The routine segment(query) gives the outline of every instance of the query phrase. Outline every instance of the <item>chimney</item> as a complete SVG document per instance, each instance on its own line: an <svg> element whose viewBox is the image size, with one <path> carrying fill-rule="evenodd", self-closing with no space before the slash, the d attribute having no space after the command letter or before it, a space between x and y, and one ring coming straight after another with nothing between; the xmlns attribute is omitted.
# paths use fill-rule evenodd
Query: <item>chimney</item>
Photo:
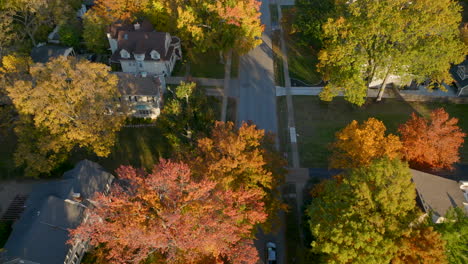
<svg viewBox="0 0 468 264"><path fill-rule="evenodd" d="M137 30L135 31L140 30L140 24L137 22L138 23L134 24L134 29Z"/></svg>

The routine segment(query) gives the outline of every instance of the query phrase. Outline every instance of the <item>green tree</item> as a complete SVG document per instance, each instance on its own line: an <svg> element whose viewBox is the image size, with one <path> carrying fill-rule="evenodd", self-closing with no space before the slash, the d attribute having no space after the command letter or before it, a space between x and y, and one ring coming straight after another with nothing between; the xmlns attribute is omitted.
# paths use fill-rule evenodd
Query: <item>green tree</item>
<svg viewBox="0 0 468 264"><path fill-rule="evenodd" d="M106 31L107 27L110 23L110 21L106 20L103 16L99 16L97 12L93 8L85 14L83 21L83 37L85 44L86 48L91 51L97 53L104 53L109 47L109 43L106 37Z"/></svg>
<svg viewBox="0 0 468 264"><path fill-rule="evenodd" d="M392 160L385 158L374 162L367 167L354 169L346 174L326 182L317 197L313 199L306 212L310 219L309 222L312 233L316 240L311 243L314 252L327 254L327 263L358 263L375 264L389 263L398 249L396 242L403 234L407 233L409 224L414 219L415 203L415 188L411 180L411 175L407 164L396 159Z"/></svg>
<svg viewBox="0 0 468 264"><path fill-rule="evenodd" d="M58 33L59 34L60 42L65 45L74 47L78 47L80 43L80 39L82 34L80 26L78 21L75 19L73 20L71 19L67 21L67 22L60 25Z"/></svg>
<svg viewBox="0 0 468 264"><path fill-rule="evenodd" d="M112 114L115 110L113 100L119 96L117 88L118 78L109 72L109 68L105 65L71 58L60 57L45 64L38 63L29 68L29 74L18 76L6 89L15 106L22 115L31 115L33 125L36 129L38 139L48 135L44 141L51 145L45 159L56 154L67 153L76 146L86 148L101 156L107 156L110 152L110 148L114 145L116 132L120 130L124 116ZM31 171L46 173L50 166L43 166L33 159L21 159L23 155L18 155L17 161L18 165L25 163L27 167L31 167ZM28 137L24 139L25 144L41 144L32 138L34 134L17 132L19 136L24 135ZM32 172L32 176L38 175Z"/></svg>
<svg viewBox="0 0 468 264"><path fill-rule="evenodd" d="M333 0L297 0L295 6L296 4L296 16L293 23L292 28L295 32L300 34L300 38L303 42L302 45L311 45L319 49L322 45L322 27L329 17L331 17L334 11L335 1Z"/></svg>
<svg viewBox="0 0 468 264"><path fill-rule="evenodd" d="M345 94L345 99L360 106L364 103L368 88L372 81L382 80L377 100L380 100L390 76L400 76L404 81L412 79L421 82L429 78L435 83L450 82L451 77L448 71L453 63L459 63L464 60L466 48L459 36L459 25L461 21L460 6L456 1L450 0L433 1L429 0L383 0L379 1L371 0L350 1L338 0L335 17L328 20L323 26L324 47L319 54L319 69L328 83L320 95L321 99L329 101L341 92Z"/></svg>
<svg viewBox="0 0 468 264"><path fill-rule="evenodd" d="M456 207L458 208L452 208L448 210L445 216L446 220L442 223L438 224L434 224L434 228L441 234L442 238L446 243L445 248L449 263L454 264L461 264L468 263L468 218L463 209Z"/></svg>
<svg viewBox="0 0 468 264"><path fill-rule="evenodd" d="M214 123L215 117L214 111L209 104L206 96L201 89L197 87L195 83L189 83L181 82L181 84L175 88L168 87L168 90L165 95L165 105L158 119L157 125L164 131L164 134L175 153L175 155L184 153L189 148L193 148L197 138L208 135Z"/></svg>

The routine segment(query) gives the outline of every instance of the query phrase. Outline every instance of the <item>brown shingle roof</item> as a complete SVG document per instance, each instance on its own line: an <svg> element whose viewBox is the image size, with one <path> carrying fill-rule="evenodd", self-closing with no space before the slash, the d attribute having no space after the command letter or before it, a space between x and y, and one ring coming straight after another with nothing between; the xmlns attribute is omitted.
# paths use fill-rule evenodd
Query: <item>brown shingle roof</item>
<svg viewBox="0 0 468 264"><path fill-rule="evenodd" d="M156 96L160 96L159 92L161 85L160 79L151 76L145 77L141 77L131 73L116 72L116 74L119 78L118 88L122 95L139 95Z"/></svg>
<svg viewBox="0 0 468 264"><path fill-rule="evenodd" d="M112 60L117 61L121 60L126 58L121 58L120 53L121 50L124 49L130 53L130 61L135 59L133 55L134 53L139 54L145 54L145 60L152 60L150 54L151 50L156 50L161 56L161 60L166 60L170 58L171 53L167 52L165 45L166 39L168 36L168 34L164 32L153 32L131 31L119 31L117 39L118 45L117 43L118 48L112 56Z"/></svg>

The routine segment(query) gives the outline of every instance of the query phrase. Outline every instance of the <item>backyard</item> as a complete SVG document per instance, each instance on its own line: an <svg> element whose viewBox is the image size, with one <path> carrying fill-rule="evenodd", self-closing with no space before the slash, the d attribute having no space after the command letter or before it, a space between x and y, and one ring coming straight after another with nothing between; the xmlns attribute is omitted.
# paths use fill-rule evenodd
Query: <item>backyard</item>
<svg viewBox="0 0 468 264"><path fill-rule="evenodd" d="M220 63L219 51L215 50L209 50L204 53L197 53L190 57L184 57L182 61L177 62L173 71L173 76L184 76L186 73L188 62L190 65L189 74L193 77L199 77L220 79L224 79L224 64ZM237 78L238 74L239 62L239 57L237 53L233 53L232 57L231 72L231 78Z"/></svg>
<svg viewBox="0 0 468 264"><path fill-rule="evenodd" d="M459 124L465 132L468 132L468 105L441 103L427 103L417 102L409 103L395 99L385 99L380 103L376 103L371 100L362 107L356 107L347 102L341 97L336 98L331 102L324 102L315 96L293 96L293 101L301 167L314 168L326 168L328 165L328 158L331 153L329 146L335 139L335 133L346 126L353 120L363 121L370 117L374 117L384 122L387 128L387 133L396 133L398 126L408 120L412 112L417 111L423 115L428 115L432 109L439 107L444 107L449 114L460 119ZM279 136L282 143L282 151L287 153L289 149L287 125L284 115L286 115L285 110L285 99L278 99L279 131ZM468 147L464 146L461 150L461 163L468 163Z"/></svg>

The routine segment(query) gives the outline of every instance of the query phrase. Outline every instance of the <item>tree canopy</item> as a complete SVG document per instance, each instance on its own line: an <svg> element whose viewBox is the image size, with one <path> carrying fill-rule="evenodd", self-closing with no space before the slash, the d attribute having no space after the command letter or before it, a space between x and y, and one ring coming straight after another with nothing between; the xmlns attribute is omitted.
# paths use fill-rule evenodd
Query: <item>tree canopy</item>
<svg viewBox="0 0 468 264"><path fill-rule="evenodd" d="M385 134L386 128L382 122L374 118L370 118L361 124L354 120L347 126L336 134L336 141L331 145L332 153L330 160L330 167L343 169L350 168L356 168L370 164L372 160L385 157L394 158L399 157L402 146L398 136L391 134L387 135Z"/></svg>
<svg viewBox="0 0 468 264"><path fill-rule="evenodd" d="M385 158L372 162L369 166L354 169L344 175L328 181L323 184L323 188L307 208L306 213L310 219L309 222L312 233L316 240L311 243L313 251L326 254L327 263L389 263L398 250L397 240L408 231L408 227L415 215L415 188L411 180L411 175L407 164L396 159L392 160Z"/></svg>
<svg viewBox="0 0 468 264"><path fill-rule="evenodd" d="M453 63L463 62L467 48L459 38L459 27L461 20L461 6L454 0L417 0L413 1L403 0L383 0L379 1L369 0L352 1L338 0L336 6L336 14L323 25L323 33L324 45L319 55L318 69L323 73L324 78L328 83L320 95L321 99L328 101L343 91L346 100L358 105L362 105L367 95L367 89L371 82L377 80L383 80L379 96L380 98L390 75L400 76L403 80L414 80L421 82L428 78L437 83L445 82L450 83L452 79L448 71Z"/></svg>
<svg viewBox="0 0 468 264"><path fill-rule="evenodd" d="M457 124L458 118L450 118L448 114L442 107L432 112L429 119L426 119L413 113L410 119L406 123L401 125L399 129L403 146L402 150L404 158L409 161L412 167L419 168L452 168L452 165L460 160L459 150L463 143L465 135Z"/></svg>
<svg viewBox="0 0 468 264"><path fill-rule="evenodd" d="M442 238L446 243L445 248L446 254L448 258L449 263L454 264L462 264L468 262L468 218L462 208L452 208L448 210L445 216L446 220L442 223L438 224L434 224L434 228L440 233Z"/></svg>
<svg viewBox="0 0 468 264"><path fill-rule="evenodd" d="M6 89L15 106L21 115L30 115L32 124L42 134L54 139L53 143L48 141L50 148L44 147L44 151L50 154L55 155L59 149L66 153L76 146L86 148L101 156L107 156L115 140L115 133L120 129L124 116L113 114L116 110L113 102L119 95L117 88L118 78L109 72L109 68L105 65L77 59L60 57L45 64L38 63L30 67L28 74L19 75ZM35 162L28 162L24 159L17 160L20 166L24 161L31 169L31 173L34 174L48 171L32 169L36 166L40 166ZM27 143L32 146L38 142L20 139L19 143L25 142L25 147L20 144L19 149L28 148Z"/></svg>
<svg viewBox="0 0 468 264"><path fill-rule="evenodd" d="M241 0L237 1L227 0L187 0L149 0L139 1L133 0L129 1L125 0L98 0L96 9L99 15L111 21L119 20L126 20L131 22L138 18L148 18L159 31L167 31L180 37L189 50L193 48L199 51L205 51L209 49L214 49L224 51L234 49L240 53L245 53L261 43L260 37L263 30L260 20L260 2L256 0Z"/></svg>
<svg viewBox="0 0 468 264"><path fill-rule="evenodd" d="M267 217L259 191L254 189L240 188L236 191L219 188L216 182L206 177L195 179L186 164L162 160L150 173L130 167L122 167L117 171L119 179L126 185L113 184L109 195L98 194L93 200L96 206L90 212L89 219L71 233L73 238L90 238L92 245L103 245L109 250L108 259L111 263L138 263L147 258L151 252L160 252L168 263L257 263L258 255L252 241L252 232L255 224L263 222Z"/></svg>

